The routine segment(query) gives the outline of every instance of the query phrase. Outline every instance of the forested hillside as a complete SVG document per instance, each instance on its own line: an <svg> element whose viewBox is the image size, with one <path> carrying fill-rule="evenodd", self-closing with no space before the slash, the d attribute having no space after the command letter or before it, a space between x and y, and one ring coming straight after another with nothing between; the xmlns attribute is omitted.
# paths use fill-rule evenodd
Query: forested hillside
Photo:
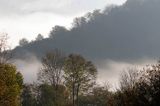
<svg viewBox="0 0 160 106"><path fill-rule="evenodd" d="M41 58L46 52L57 48L67 53L78 53L92 60L102 60L106 59L121 60L132 60L141 58L146 56L149 57L158 57L160 53L160 41L159 43L160 35L159 37L160 32L159 27L160 29L160 11L159 13L160 7L160 0L128 0L124 5L120 6L112 6L108 7L102 11L98 10L93 11L92 13L87 13L84 17L75 18L73 22L73 27L69 30L64 27L60 26L54 26L47 38L30 42L25 45L17 46L13 51L16 58L24 58L26 54L33 54Z"/></svg>

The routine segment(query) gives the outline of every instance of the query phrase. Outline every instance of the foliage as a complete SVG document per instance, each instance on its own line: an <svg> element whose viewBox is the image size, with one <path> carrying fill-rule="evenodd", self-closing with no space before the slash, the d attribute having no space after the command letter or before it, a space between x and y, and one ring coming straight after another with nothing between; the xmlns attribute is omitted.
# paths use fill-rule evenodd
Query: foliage
<svg viewBox="0 0 160 106"><path fill-rule="evenodd" d="M24 46L28 44L29 44L29 42L26 38L22 38L19 42L19 45L23 47Z"/></svg>
<svg viewBox="0 0 160 106"><path fill-rule="evenodd" d="M89 106L87 105L94 106L107 106L109 103L110 97L111 99L112 94L109 90L109 87L104 85L105 86L101 86L99 85L95 87L94 87L91 93L90 93L86 95L81 95L79 99L80 99L79 102L79 106Z"/></svg>
<svg viewBox="0 0 160 106"><path fill-rule="evenodd" d="M61 26L58 26L58 25L54 27L53 26L52 31L50 31L49 37L51 38L55 38L56 35L57 37L61 35L63 35L68 31L65 27Z"/></svg>
<svg viewBox="0 0 160 106"><path fill-rule="evenodd" d="M54 97L55 93L53 89L53 86L48 85L46 84L42 84L44 85L40 85L39 88L38 102L38 106L54 106L55 104L55 100L54 102L55 99L55 95Z"/></svg>
<svg viewBox="0 0 160 106"><path fill-rule="evenodd" d="M79 94L83 94L88 93L90 89L95 83L96 78L97 74L97 71L95 67L92 63L93 62L87 61L80 55L73 54L69 55L66 59L64 69L64 73L65 83L72 96L73 106L78 105L78 100Z"/></svg>
<svg viewBox="0 0 160 106"><path fill-rule="evenodd" d="M41 84L38 89L39 89L37 100L37 105L40 106L66 106L68 100L66 99L68 99L68 95L66 91L66 89L63 85L59 85L59 87L58 91L55 92L54 88L53 87L53 86L46 84ZM56 92L57 94L55 98L55 96Z"/></svg>
<svg viewBox="0 0 160 106"><path fill-rule="evenodd" d="M20 98L19 98L21 93L22 83L23 85L23 80L22 75L18 72L16 71L16 67L10 64L0 64L0 106L19 106L20 104Z"/></svg>
<svg viewBox="0 0 160 106"><path fill-rule="evenodd" d="M157 64L146 67L142 70L140 70L136 68L129 68L124 72L121 74L120 81L119 79L120 83L119 89L115 91L110 91L108 86L102 85L101 87L100 85L94 86L95 82L95 79L97 75L97 71L93 64L89 61L85 60L81 55L72 54L67 57L66 57L63 65L62 66L63 71L62 73L63 77L59 77L61 78L63 83L57 83L56 87L55 84L42 82L43 83L37 86L37 89L34 93L33 90L28 90L28 88L24 88L24 94L27 95L23 97L23 100L26 100L25 103L31 103L30 106L158 106L160 105L159 101L160 93L160 62L157 63ZM4 95L3 94L7 88L5 84L1 79L0 81L1 89L0 95ZM19 81L21 85L21 81L17 80L18 83ZM57 87L58 89L55 88Z"/></svg>
<svg viewBox="0 0 160 106"><path fill-rule="evenodd" d="M34 85L30 84L30 85L25 84L23 87L23 91L21 96L22 100L22 106L36 106L37 104L36 98L33 91L34 86L33 88Z"/></svg>
<svg viewBox="0 0 160 106"><path fill-rule="evenodd" d="M39 34L38 34L35 40L38 41L40 41L44 39L43 35Z"/></svg>

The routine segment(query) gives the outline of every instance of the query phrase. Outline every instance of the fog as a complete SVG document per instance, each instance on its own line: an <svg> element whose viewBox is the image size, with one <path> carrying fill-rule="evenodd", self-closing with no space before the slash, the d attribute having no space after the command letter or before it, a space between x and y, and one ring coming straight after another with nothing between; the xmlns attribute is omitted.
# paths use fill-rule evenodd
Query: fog
<svg viewBox="0 0 160 106"><path fill-rule="evenodd" d="M108 83L111 87L115 89L119 87L119 83L120 75L121 75L123 71L127 71L127 69L134 68L142 69L144 67L148 65L149 65L153 64L157 62L157 60L149 58L144 58L134 61L119 61L107 59L108 60L98 61L94 62L96 67L97 67L98 73L97 79L97 83L100 84ZM41 67L41 62L37 57L32 54L29 54L27 59L23 60L21 59L13 60L13 62L17 67L18 71L20 71L23 75L25 84L26 83L32 83L37 81L37 74L39 71Z"/></svg>
<svg viewBox="0 0 160 106"><path fill-rule="evenodd" d="M27 83L32 83L36 81L37 81L37 73L41 67L41 63L37 58L36 56L32 56L30 55L27 59L23 60L21 59L13 60L13 63L17 66L17 70L22 73L22 74L24 78L24 82Z"/></svg>

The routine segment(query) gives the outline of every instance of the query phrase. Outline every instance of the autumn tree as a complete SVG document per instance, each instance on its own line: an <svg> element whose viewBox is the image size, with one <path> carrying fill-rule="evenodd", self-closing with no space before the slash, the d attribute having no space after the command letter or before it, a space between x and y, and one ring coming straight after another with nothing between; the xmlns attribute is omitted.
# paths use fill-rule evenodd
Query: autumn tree
<svg viewBox="0 0 160 106"><path fill-rule="evenodd" d="M20 104L20 97L23 81L23 79L21 74L17 72L16 67L10 64L0 64L0 106L19 106Z"/></svg>
<svg viewBox="0 0 160 106"><path fill-rule="evenodd" d="M97 70L96 68L91 61L88 61L84 59L81 55L72 54L68 56L65 61L64 72L65 83L69 90L72 96L73 106L78 106L79 96L80 93L85 93L95 84L95 80L97 75Z"/></svg>

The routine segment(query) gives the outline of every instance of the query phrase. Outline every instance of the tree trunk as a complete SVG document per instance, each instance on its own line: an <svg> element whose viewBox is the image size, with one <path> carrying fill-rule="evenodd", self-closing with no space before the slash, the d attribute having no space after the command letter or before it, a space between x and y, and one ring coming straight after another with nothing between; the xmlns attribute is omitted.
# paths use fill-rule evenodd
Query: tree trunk
<svg viewBox="0 0 160 106"><path fill-rule="evenodd" d="M73 94L72 92L72 97L73 101L72 99L73 105L74 106L75 106L75 87L73 82L72 88L73 90L72 89Z"/></svg>
<svg viewBox="0 0 160 106"><path fill-rule="evenodd" d="M79 106L79 88L80 84L78 84L76 94L76 100L77 98L76 102L76 106Z"/></svg>

